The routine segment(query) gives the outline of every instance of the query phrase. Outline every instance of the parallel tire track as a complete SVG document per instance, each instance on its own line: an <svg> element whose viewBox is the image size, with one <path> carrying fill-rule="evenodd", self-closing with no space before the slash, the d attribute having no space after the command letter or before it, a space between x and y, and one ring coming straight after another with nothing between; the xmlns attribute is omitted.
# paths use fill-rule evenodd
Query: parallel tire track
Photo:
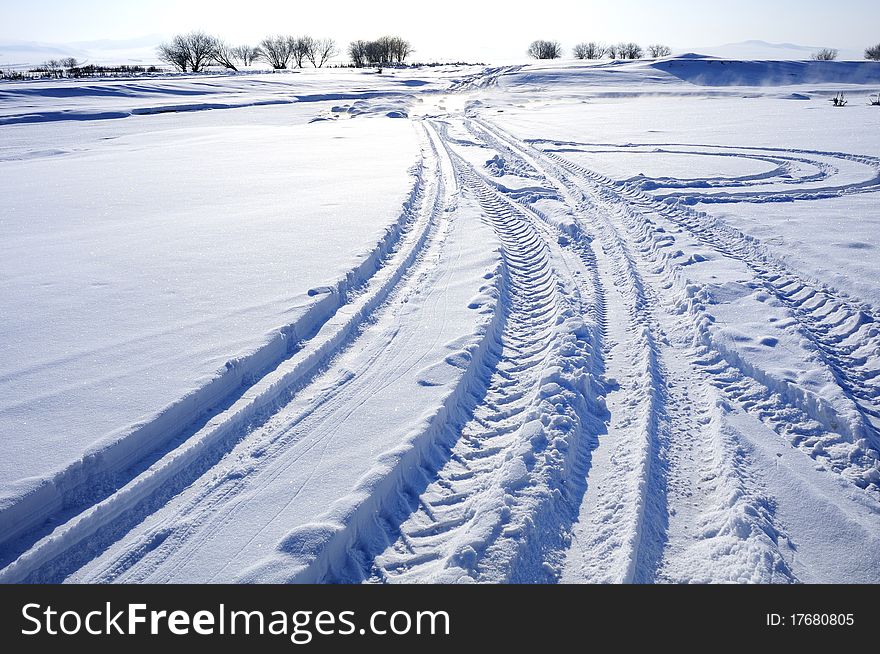
<svg viewBox="0 0 880 654"><path fill-rule="evenodd" d="M613 372L617 389L607 398L620 397L607 434L615 449L607 462L607 471L591 473L593 493L588 492L587 523L576 534L579 548L588 555L578 563L578 574L588 580L619 583L643 582L652 578L659 560L667 519L667 451L671 427L667 411L668 387L660 352L660 330L653 308L659 303L654 291L644 280L625 236L611 218L607 207L588 206L574 197L562 197L586 232L593 233L591 264L595 266L605 289L604 298L615 325L606 321L603 326L604 357L608 358L615 346L617 362L606 361L606 372ZM522 159L521 145L480 121L468 122L468 128L498 150ZM542 170L539 161L522 161L541 178L549 182L548 171Z"/></svg>

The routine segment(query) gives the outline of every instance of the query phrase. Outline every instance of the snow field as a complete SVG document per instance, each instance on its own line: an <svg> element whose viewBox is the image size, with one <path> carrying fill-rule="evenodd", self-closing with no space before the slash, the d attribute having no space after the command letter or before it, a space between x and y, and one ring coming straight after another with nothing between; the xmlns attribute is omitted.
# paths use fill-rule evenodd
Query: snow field
<svg viewBox="0 0 880 654"><path fill-rule="evenodd" d="M218 199L233 211L230 223L253 220L256 198L306 207L299 233L304 246L290 295L258 305L287 309L277 332L255 320L235 338L274 333L269 345L229 359L232 339L217 342L231 385L177 410L136 449L132 438L87 458L44 497L34 492L35 519L9 510L3 581L493 583L772 583L877 581L880 496L880 361L872 204L880 178L871 107L832 108L826 98L844 86L848 94L868 93L880 70L868 64L738 62L686 56L652 62L526 65L476 70L331 75L162 81L138 90L126 82L103 99L100 87L71 93L61 114L0 126L11 136L0 162L20 180L54 177L77 161L145 159L170 140L171 159L186 163L188 152L272 151L272 141L287 130L312 148L251 189L236 185ZM254 272L261 256L276 261L279 239L256 228L233 239L247 253L234 277L251 295L276 288ZM377 231L356 237L311 221L349 196L374 202ZM305 161L340 171L337 185L316 179L284 194L290 168ZM189 94L190 109L225 103L229 111L132 114L139 105L173 108L161 95ZM35 181L7 235L26 218L50 215ZM41 428L30 438L10 439L14 459L41 455ZM420 163L409 175L370 166L376 151L410 169L417 145ZM26 297L36 284L18 266L5 288ZM45 223L82 242L83 229L58 220ZM191 279L217 279L216 261L206 261ZM169 254L192 261L194 253L159 237ZM0 114L23 117L21 90ZM75 185L61 185L64 206L76 205ZM204 214L201 206L182 217L169 234ZM126 114L125 120L102 120L101 105ZM21 415L45 420L44 405L32 404ZM195 286L208 308L223 296ZM92 242L111 246L121 235L111 230ZM16 244L34 248L42 239L25 233ZM181 432L182 415L203 417ZM268 99L284 104L231 108ZM118 425L124 422L106 411L93 412ZM211 184L191 197L212 199ZM179 197L157 200L169 212Z"/></svg>

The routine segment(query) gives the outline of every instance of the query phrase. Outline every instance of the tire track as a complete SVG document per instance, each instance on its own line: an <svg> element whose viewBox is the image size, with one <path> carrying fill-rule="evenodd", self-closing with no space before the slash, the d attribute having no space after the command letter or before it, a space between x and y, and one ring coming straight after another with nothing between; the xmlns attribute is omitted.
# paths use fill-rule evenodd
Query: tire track
<svg viewBox="0 0 880 654"><path fill-rule="evenodd" d="M650 198L663 202L679 202L689 205L699 203L759 203L825 199L849 195L877 192L880 188L880 157L840 152L766 147L747 147L677 143L611 144L565 142L541 139L530 139L527 143L549 155L558 157L586 171L587 169L560 155L571 152L597 152L586 148L612 148L611 152L655 153L757 159L779 164L776 169L767 173L729 178L696 178L690 179L637 177L625 180L613 180L593 171L587 171L596 178L621 190L636 192L657 191ZM841 163L860 165L872 170L871 176L864 180L835 185L800 188L789 191L767 190L705 193L700 189L731 187L747 187L762 184L775 184L787 186L800 186L818 182L833 181L841 172ZM816 168L816 173L793 175L795 166ZM682 192L664 192L664 189L687 188Z"/></svg>
<svg viewBox="0 0 880 654"><path fill-rule="evenodd" d="M609 323L625 326L607 335L611 346L606 364L610 374L623 374L618 398L609 392L608 405L612 418L607 436L608 450L597 453L582 511L580 528L575 529L564 581L652 582L684 578L681 571L670 573L685 559L684 570L704 569L709 580L755 580L790 581L792 577L778 548L783 532L774 521L772 501L760 492L760 483L750 477L744 455L718 425L721 413L711 393L697 393L692 390L708 387L706 376L694 360L694 331L699 320L662 300L676 284L667 271L645 255L648 250L620 205L575 184L563 171L539 154L532 158L521 143L480 121L479 128L510 156L520 157L559 192L577 220L590 227L602 245L596 256L602 278L614 280L608 286ZM640 432L648 434L644 441L633 437L633 405L644 409L646 395L655 402L656 424L643 423ZM625 548L625 536L634 533L620 516L639 497L649 512L633 523L640 538ZM632 466L633 441L647 443L639 449L648 453L648 465ZM645 486L633 494L631 481L647 468ZM641 344L631 335L641 324L651 339ZM633 553L627 567L608 563L622 553ZM671 342L669 332L684 333ZM694 532L687 531L691 523L701 528ZM649 365L638 365L639 354Z"/></svg>
<svg viewBox="0 0 880 654"><path fill-rule="evenodd" d="M751 409L758 398L763 398L758 414L772 429L812 455L824 457L832 470L842 474L854 484L875 494L880 488L880 463L877 408L880 397L876 353L880 353L880 340L873 308L852 300L826 286L802 278L764 251L757 240L690 208L659 202L645 194L625 187L554 154L532 149L563 177L571 173L576 181L567 182L573 188L582 187L616 205L645 253L650 253L656 264L670 270L666 287L673 288L679 264L670 261L666 253L675 238L653 223L652 214L683 228L702 244L749 267L761 285L787 308L818 356L852 404L850 413L842 413L823 399L810 396L796 386L775 380L747 363L736 352L713 341L710 349L727 364L720 368L708 368L715 374L715 385L724 388L732 400L744 399L744 409ZM699 304L698 318L707 324L701 326L699 338L712 341L705 312L708 296L689 287L684 293L699 296L682 298L682 304Z"/></svg>
<svg viewBox="0 0 880 654"><path fill-rule="evenodd" d="M411 495L399 514L382 516L391 545L370 559L369 579L380 582L538 581L555 579L558 572L548 560L565 524L572 519L571 506L581 492L589 430L598 428L595 418L597 389L590 373L593 334L561 292L548 244L529 217L489 188L471 167L456 155L452 157L464 185L476 198L502 242L511 283L501 305L506 313L505 328L497 341L498 361L485 381L485 393L462 425L450 425L454 442L444 465L426 473L425 490Z"/></svg>
<svg viewBox="0 0 880 654"><path fill-rule="evenodd" d="M840 420L851 442L864 450L880 448L880 366L876 365L880 352L880 316L873 307L849 298L831 288L796 274L762 248L759 241L709 216L685 206L664 204L644 193L620 187L611 180L549 152L548 157L589 184L600 185L604 193L618 199L640 213L655 213L684 228L702 243L723 254L746 264L754 273L757 279L798 321L800 330L809 341L848 398L852 401L860 415L858 420ZM871 483L871 479L865 479L859 484L864 487Z"/></svg>
<svg viewBox="0 0 880 654"><path fill-rule="evenodd" d="M561 189L561 197L585 232L592 234L589 259L595 266L603 287L606 313L603 326L604 368L610 386L606 402L612 415L591 475L579 522L571 536L577 543L565 564L563 579L572 582L630 583L651 580L659 560L667 526L667 451L672 424L667 413L669 391L660 352L661 331L653 309L658 301L652 288L646 284L627 241L604 207L587 207ZM539 162L524 155L516 140L502 135L482 121L468 122L469 129L508 156L517 157L545 183L553 186L548 173Z"/></svg>

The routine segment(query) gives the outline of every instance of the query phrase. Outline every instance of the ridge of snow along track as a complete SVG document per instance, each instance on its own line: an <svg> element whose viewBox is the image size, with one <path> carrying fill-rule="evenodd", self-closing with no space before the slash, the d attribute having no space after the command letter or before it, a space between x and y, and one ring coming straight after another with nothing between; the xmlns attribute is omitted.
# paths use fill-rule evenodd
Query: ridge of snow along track
<svg viewBox="0 0 880 654"><path fill-rule="evenodd" d="M0 510L0 523L6 546L16 557L0 571L1 582L36 581L56 578L55 562L74 555L77 545L101 532L111 538L126 525L157 496L168 497L232 447L248 425L267 412L284 396L306 382L332 355L357 335L358 327L380 306L418 257L434 230L441 209L441 190L437 182L439 163L434 134L428 129L422 129L422 156L411 192L398 219L367 259L334 287L315 291L321 298L301 321L282 331L266 350L227 366L232 377L223 381L224 394L234 393L247 378L259 377L244 392L180 443L173 426L192 423L207 406L215 406L224 395L212 387L210 399L187 397L164 413L157 422L144 425L101 451L94 452L23 498L7 498ZM137 464L138 455L145 456L147 447L155 448L155 438L173 446L146 469L118 482L118 475ZM51 517L62 524L35 542L28 542L26 529L38 526ZM89 497L86 485L96 485L104 477L119 488L84 503L79 496Z"/></svg>

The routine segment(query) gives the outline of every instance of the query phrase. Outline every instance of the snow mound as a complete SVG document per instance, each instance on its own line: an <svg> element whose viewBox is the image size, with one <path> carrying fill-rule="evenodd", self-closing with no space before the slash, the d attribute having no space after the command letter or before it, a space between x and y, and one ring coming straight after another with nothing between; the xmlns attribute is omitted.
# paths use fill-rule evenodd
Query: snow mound
<svg viewBox="0 0 880 654"><path fill-rule="evenodd" d="M775 86L801 84L835 83L842 84L867 84L880 83L880 65L870 61L743 61L711 58L691 54L652 63L652 67L685 81L702 86Z"/></svg>

